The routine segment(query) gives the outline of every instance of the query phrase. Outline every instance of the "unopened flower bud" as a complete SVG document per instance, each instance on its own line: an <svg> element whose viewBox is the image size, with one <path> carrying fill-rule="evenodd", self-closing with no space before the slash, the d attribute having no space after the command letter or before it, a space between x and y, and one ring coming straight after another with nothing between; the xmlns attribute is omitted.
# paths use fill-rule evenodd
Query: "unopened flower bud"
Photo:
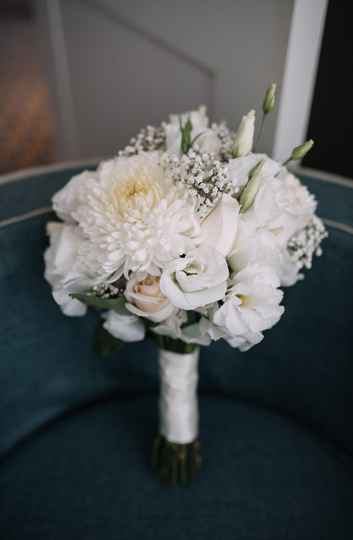
<svg viewBox="0 0 353 540"><path fill-rule="evenodd" d="M255 127L255 111L251 110L247 115L243 116L235 136L232 154L235 158L239 157L244 156L251 152L253 144L254 133Z"/></svg>
<svg viewBox="0 0 353 540"><path fill-rule="evenodd" d="M266 160L261 160L251 171L249 175L249 179L246 185L241 194L239 202L240 204L240 212L243 213L250 209L253 204L257 194L260 186L261 174L265 161Z"/></svg>
<svg viewBox="0 0 353 540"><path fill-rule="evenodd" d="M299 160L301 159L310 151L314 144L314 141L311 139L294 148L291 155L290 160Z"/></svg>
<svg viewBox="0 0 353 540"><path fill-rule="evenodd" d="M276 83L272 83L268 89L267 90L264 99L262 107L264 115L269 113L273 110L275 103L276 85L277 87Z"/></svg>

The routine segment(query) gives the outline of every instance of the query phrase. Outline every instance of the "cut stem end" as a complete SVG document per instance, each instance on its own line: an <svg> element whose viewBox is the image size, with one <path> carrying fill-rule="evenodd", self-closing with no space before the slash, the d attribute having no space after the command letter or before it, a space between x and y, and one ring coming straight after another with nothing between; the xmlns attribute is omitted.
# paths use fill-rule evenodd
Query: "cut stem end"
<svg viewBox="0 0 353 540"><path fill-rule="evenodd" d="M187 444L181 444L170 442L163 436L159 434L154 441L153 447L152 464L153 468L157 473L160 480L163 484L175 486L185 486L189 485L197 473L200 469L202 464L201 449L199 439Z"/></svg>

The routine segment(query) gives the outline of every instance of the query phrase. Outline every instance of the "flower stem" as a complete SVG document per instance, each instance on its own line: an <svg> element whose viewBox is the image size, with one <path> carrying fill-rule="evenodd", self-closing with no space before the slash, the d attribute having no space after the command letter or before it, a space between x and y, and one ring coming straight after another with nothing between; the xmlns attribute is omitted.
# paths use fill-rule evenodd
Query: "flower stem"
<svg viewBox="0 0 353 540"><path fill-rule="evenodd" d="M189 485L200 469L202 464L201 449L199 440L196 440L191 443L185 444L181 444L170 442L163 436L159 434L155 439L153 446L152 463L153 468L157 473L161 482L167 485L171 485L175 486L180 485L185 486Z"/></svg>
<svg viewBox="0 0 353 540"><path fill-rule="evenodd" d="M263 131L266 115L264 112L262 115L260 126L257 137L256 142L256 146L257 146L261 138Z"/></svg>

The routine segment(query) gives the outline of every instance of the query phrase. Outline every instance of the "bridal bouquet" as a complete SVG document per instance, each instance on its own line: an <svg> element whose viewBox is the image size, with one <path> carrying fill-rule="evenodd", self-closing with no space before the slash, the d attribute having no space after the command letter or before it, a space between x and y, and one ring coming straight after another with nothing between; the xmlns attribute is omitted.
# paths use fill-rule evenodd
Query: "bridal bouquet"
<svg viewBox="0 0 353 540"><path fill-rule="evenodd" d="M286 166L289 161L301 159L314 143L309 141L295 148L285 163L280 164L264 154L254 151L255 110L243 117L235 133L223 123L210 124L204 106L197 110L172 116L158 127L146 127L113 159L102 162L94 172L86 171L76 176L53 197L53 208L62 221L49 223L47 227L50 243L45 255L45 277L52 287L53 298L66 316L83 316L90 306L102 311L102 343L135 342L150 337L158 343L161 385L160 402L160 429L154 445L154 463L162 479L176 483L188 481L201 464L198 429L197 387L199 346L207 346L214 340L225 339L232 347L245 351L262 341L265 331L277 323L284 312L281 287L291 286L303 277L302 270L311 267L313 255L320 254L320 242L326 235L322 221L315 215L316 200ZM275 84L266 93L262 108L263 121L275 104Z"/></svg>

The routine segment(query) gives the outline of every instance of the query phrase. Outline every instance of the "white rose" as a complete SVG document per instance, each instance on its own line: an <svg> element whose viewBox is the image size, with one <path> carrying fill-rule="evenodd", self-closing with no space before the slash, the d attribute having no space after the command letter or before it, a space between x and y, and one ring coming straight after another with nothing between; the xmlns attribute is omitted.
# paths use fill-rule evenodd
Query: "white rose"
<svg viewBox="0 0 353 540"><path fill-rule="evenodd" d="M254 345L260 342L263 338L262 332L277 323L284 311L283 307L279 305L284 294L278 288L280 284L278 278L271 268L254 264L247 267L234 276L232 286L228 292L225 302L213 315L212 322L231 346L236 347L243 351L247 350Z"/></svg>
<svg viewBox="0 0 353 540"><path fill-rule="evenodd" d="M224 194L217 205L203 222L201 226L201 230L203 241L206 244L212 247L222 254L226 258L232 250L235 240L237 232L237 227L239 215L239 204L236 199L228 195Z"/></svg>
<svg viewBox="0 0 353 540"><path fill-rule="evenodd" d="M250 264L258 263L272 268L278 276L282 286L288 286L292 285L298 280L299 272L298 265L291 260L287 249L279 245L275 236L271 231L264 229L258 229L241 215L239 221L236 239L231 253L228 258L228 264L234 272L238 272Z"/></svg>
<svg viewBox="0 0 353 540"><path fill-rule="evenodd" d="M254 220L258 228L262 227L271 231L281 246L286 247L289 239L295 232L305 227L311 219L315 211L316 205L315 199L301 183L298 179L282 170L280 175L276 177L264 177L252 207L244 216L244 220Z"/></svg>
<svg viewBox="0 0 353 540"><path fill-rule="evenodd" d="M291 174L286 169L282 169L278 176L278 180L280 184L277 194L276 200L278 205L282 212L286 214L287 220L289 224L290 230L288 231L290 236L307 225L312 218L317 208L317 203L315 198L301 182L298 178Z"/></svg>
<svg viewBox="0 0 353 540"><path fill-rule="evenodd" d="M243 116L237 131L235 137L233 145L233 155L236 157L245 156L251 152L253 144L254 133L255 127L255 110L251 110L247 115Z"/></svg>
<svg viewBox="0 0 353 540"><path fill-rule="evenodd" d="M125 305L128 310L136 315L144 317L154 322L161 322L170 316L175 310L174 306L170 302L161 292L160 287L160 279L158 276L154 276L138 273L128 280L126 288L125 295L129 303Z"/></svg>
<svg viewBox="0 0 353 540"><path fill-rule="evenodd" d="M89 280L81 271L80 264L78 260L78 252L83 240L81 233L77 227L60 223L50 222L47 226L47 232L50 238L50 244L44 254L45 262L45 279L49 282L53 289L52 293L55 300L59 305L65 315L72 316L80 316L85 314L87 309L84 304L70 297L69 293L72 292L71 284L75 283L77 289L86 289L89 285Z"/></svg>
<svg viewBox="0 0 353 540"><path fill-rule="evenodd" d="M69 223L74 223L77 221L73 216L79 206L85 199L86 194L89 192L97 181L97 176L96 172L90 171L84 171L78 175L74 176L66 185L53 196L52 201L54 210L61 219Z"/></svg>
<svg viewBox="0 0 353 540"><path fill-rule="evenodd" d="M163 294L168 297L172 304L181 309L190 310L212 303L224 297L226 290L227 280L229 273L225 258L220 253L208 246L204 245L189 252L186 256L171 262L165 269L162 274L160 282L160 287Z"/></svg>
<svg viewBox="0 0 353 540"><path fill-rule="evenodd" d="M102 316L106 319L103 326L112 336L126 342L131 342L142 341L145 336L145 326L142 320L138 317L126 311L119 312L110 310Z"/></svg>
<svg viewBox="0 0 353 540"><path fill-rule="evenodd" d="M192 124L191 140L200 135L207 130L209 121L206 112L206 108L202 106L197 110L186 112L180 115L170 115L170 121L164 125L166 134L166 148L168 153L178 156L181 156L181 140L180 121L184 127L184 125L189 118ZM211 144L211 142L206 140L204 144Z"/></svg>

